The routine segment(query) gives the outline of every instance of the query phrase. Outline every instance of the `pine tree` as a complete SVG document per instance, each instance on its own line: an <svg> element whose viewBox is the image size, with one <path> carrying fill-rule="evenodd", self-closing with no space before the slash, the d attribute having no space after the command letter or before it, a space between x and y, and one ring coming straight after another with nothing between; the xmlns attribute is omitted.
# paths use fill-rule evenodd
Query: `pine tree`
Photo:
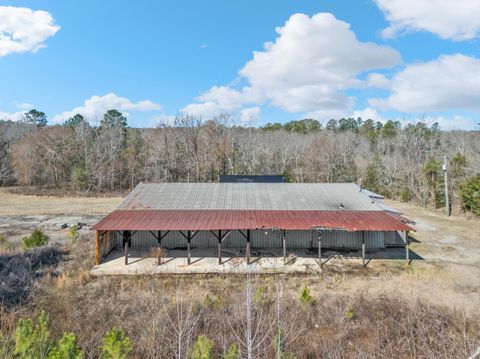
<svg viewBox="0 0 480 359"><path fill-rule="evenodd" d="M212 358L213 342L203 335L200 335L195 343L192 351L190 355L190 359L208 359Z"/></svg>
<svg viewBox="0 0 480 359"><path fill-rule="evenodd" d="M72 333L64 333L58 344L57 348L53 349L50 353L48 357L50 359L79 359L83 358L83 353L81 349L78 345L76 341L75 335Z"/></svg>
<svg viewBox="0 0 480 359"><path fill-rule="evenodd" d="M51 338L48 317L43 310L35 325L31 319L20 319L16 326L15 335L15 347L14 354L20 358L25 359L29 359L46 358L54 348L54 343Z"/></svg>
<svg viewBox="0 0 480 359"><path fill-rule="evenodd" d="M132 350L132 346L129 339L125 334L122 329L117 327L113 327L105 336L102 341L102 358L109 359L126 359L131 351Z"/></svg>

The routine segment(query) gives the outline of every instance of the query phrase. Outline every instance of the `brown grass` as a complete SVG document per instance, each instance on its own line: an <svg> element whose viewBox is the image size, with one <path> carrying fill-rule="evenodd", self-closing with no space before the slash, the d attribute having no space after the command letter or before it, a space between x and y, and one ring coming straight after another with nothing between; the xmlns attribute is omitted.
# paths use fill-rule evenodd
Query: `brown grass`
<svg viewBox="0 0 480 359"><path fill-rule="evenodd" d="M0 215L12 216L35 215L50 215L79 214L83 215L90 214L106 214L113 210L121 201L122 197L68 197L48 195L41 196L35 195L27 195L12 193L7 189L0 187L0 196L1 200L0 209Z"/></svg>
<svg viewBox="0 0 480 359"><path fill-rule="evenodd" d="M257 340L264 340L255 350L254 357L270 358L275 356L274 338L279 324L284 334L285 352L300 358L312 357L387 358L421 357L432 358L465 358L480 345L480 322L477 313L450 306L433 304L427 297L421 298L417 295L407 298L408 291L399 284L410 285L418 282L427 287L440 278L449 279L451 267L447 266L411 270L401 266L391 271L383 266L345 273L328 270L321 275L267 275L251 277L252 303L251 315L254 327L262 330ZM173 357L178 350L175 329L178 325L180 304L185 317L188 308L192 308L191 315L183 318L183 323L193 328L182 341L183 354L190 350L197 335L207 335L214 343L215 358L221 356L231 343L238 343L246 325L245 308L248 277L223 275L121 277L92 279L88 273L93 263L94 236L82 236L75 245L69 243L67 253L60 264L46 275L36 278L29 302L20 307L1 312L0 323L5 336L13 334L15 319L21 316L37 316L42 309L47 311L52 322L54 336L58 338L64 331L74 331L88 358L98 356L101 337L114 325L124 327L134 346L133 358ZM304 285L308 285L315 300L315 305L302 304L300 300L300 292ZM392 287L379 287L374 291L365 290L376 281L384 283L392 281ZM281 304L281 314L277 314L277 299ZM282 288L281 296L276 294L278 287ZM358 282L364 283L364 288L358 288Z"/></svg>

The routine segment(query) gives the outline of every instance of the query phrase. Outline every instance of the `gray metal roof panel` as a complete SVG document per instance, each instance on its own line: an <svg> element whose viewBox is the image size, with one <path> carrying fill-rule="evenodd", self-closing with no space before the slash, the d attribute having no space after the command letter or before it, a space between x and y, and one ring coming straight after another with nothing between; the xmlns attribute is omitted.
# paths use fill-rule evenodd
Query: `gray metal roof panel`
<svg viewBox="0 0 480 359"><path fill-rule="evenodd" d="M294 183L149 183L140 183L122 202L117 209L126 210L170 210L211 209L240 210L244 209L261 210L339 210L341 202L346 210L379 210L379 207L359 191L359 187L352 183L308 183L304 184Z"/></svg>
<svg viewBox="0 0 480 359"><path fill-rule="evenodd" d="M362 188L361 191L363 194L368 196L369 197L377 199L384 199L384 196L381 195L372 191L368 190L364 188Z"/></svg>

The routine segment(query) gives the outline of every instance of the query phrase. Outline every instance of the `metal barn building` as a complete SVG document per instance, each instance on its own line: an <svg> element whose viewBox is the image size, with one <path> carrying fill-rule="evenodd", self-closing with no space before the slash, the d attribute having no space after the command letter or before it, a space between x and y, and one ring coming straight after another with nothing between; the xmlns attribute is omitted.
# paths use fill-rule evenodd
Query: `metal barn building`
<svg viewBox="0 0 480 359"><path fill-rule="evenodd" d="M193 248L216 248L220 264L222 247L243 249L249 264L251 248L281 248L285 257L287 249L306 249L315 250L321 259L322 248L362 250L362 255L365 259L365 249L378 249L400 244L406 247L406 255L408 260L407 232L413 229L404 217L384 210L371 199L371 192L365 193L354 183L317 184L275 183L140 183L123 201L116 209L93 227L97 234L96 251L97 264L115 248L123 248L125 252L125 263L128 264L128 248L145 249L160 246L167 249L186 249L190 265L190 253Z"/></svg>

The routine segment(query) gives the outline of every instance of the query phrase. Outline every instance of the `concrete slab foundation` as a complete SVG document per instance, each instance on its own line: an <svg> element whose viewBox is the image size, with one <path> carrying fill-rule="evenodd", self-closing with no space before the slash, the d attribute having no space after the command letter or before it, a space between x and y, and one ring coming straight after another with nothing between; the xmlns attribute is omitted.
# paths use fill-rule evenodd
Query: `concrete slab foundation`
<svg viewBox="0 0 480 359"><path fill-rule="evenodd" d="M124 251L113 250L100 264L95 266L91 271L93 276L112 275L142 275L165 274L185 274L194 273L201 274L224 273L239 274L252 273L256 274L279 273L313 273L322 271L318 261L317 252L305 250L293 251L288 252L286 265L281 250L252 250L251 264L247 264L243 249L230 249L222 251L222 264L218 264L217 252L212 249L193 249L191 255L191 265L187 264L187 254L185 250L169 250L159 266L157 258L149 257L148 252L131 249L128 254L128 265L125 265ZM324 251L322 255L322 263L331 263L338 260L362 264L361 252L342 252ZM377 251L373 253L367 253L367 259L369 256L379 259L401 258L400 253L404 255L402 251L390 249Z"/></svg>

